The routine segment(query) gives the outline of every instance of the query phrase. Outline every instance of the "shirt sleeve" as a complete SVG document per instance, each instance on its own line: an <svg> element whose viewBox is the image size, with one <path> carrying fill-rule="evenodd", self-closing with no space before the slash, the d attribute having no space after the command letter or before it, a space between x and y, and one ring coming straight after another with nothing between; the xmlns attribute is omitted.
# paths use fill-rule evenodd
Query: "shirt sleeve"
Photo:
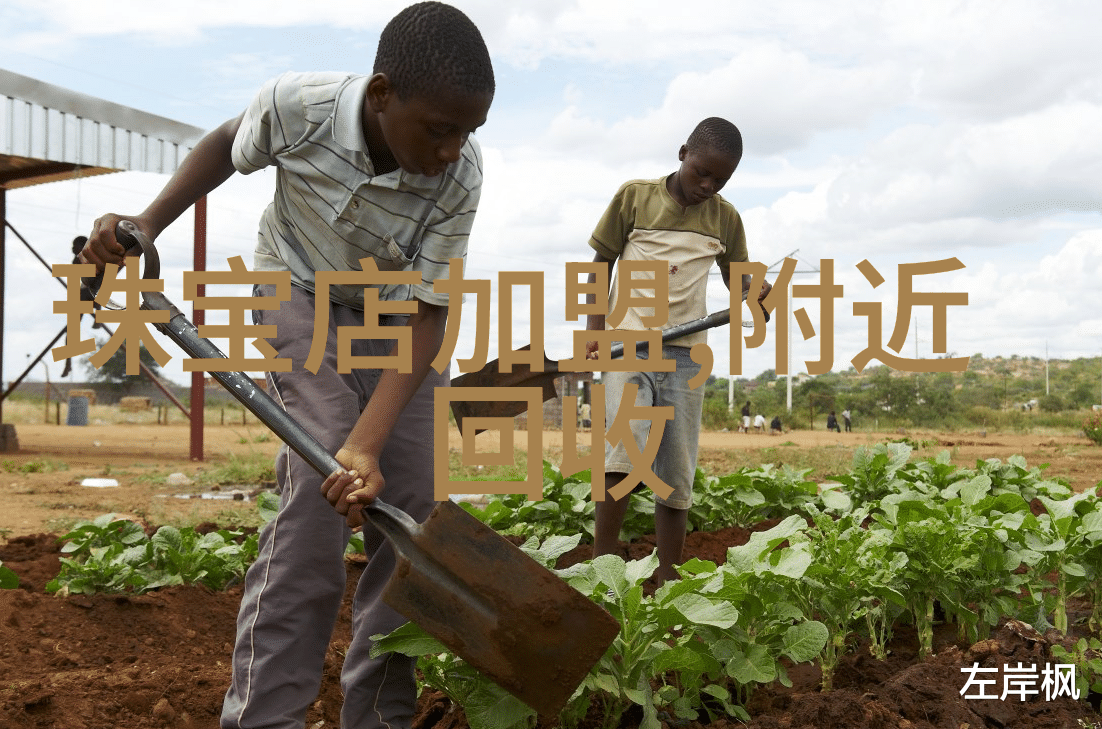
<svg viewBox="0 0 1102 729"><path fill-rule="evenodd" d="M615 261L622 253L629 235L634 227L634 209L631 183L626 183L619 188L597 224L588 244L604 257Z"/></svg>
<svg viewBox="0 0 1102 729"><path fill-rule="evenodd" d="M725 270L731 262L748 262L748 253L744 226L740 215L736 209L728 204L728 213L725 217L722 228L724 238L722 242L725 248L724 252L716 257L717 264Z"/></svg>
<svg viewBox="0 0 1102 729"><path fill-rule="evenodd" d="M247 174L277 163L278 154L302 137L305 131L300 74L287 73L269 80L263 85L246 110L232 148L232 160L235 167L241 174Z"/></svg>

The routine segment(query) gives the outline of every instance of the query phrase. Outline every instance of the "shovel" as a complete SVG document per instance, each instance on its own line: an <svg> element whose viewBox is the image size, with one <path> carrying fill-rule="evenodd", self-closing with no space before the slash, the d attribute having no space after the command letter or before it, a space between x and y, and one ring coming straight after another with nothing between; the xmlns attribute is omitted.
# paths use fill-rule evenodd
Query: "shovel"
<svg viewBox="0 0 1102 729"><path fill-rule="evenodd" d="M541 714L550 716L558 713L619 632L619 623L607 612L452 501L440 502L422 525L400 510L377 499L363 505L364 516L390 541L397 555L397 566L382 596L387 604L426 631L485 676ZM323 477L344 467L243 372L211 372L212 376ZM143 292L143 309L169 310L169 322L153 325L195 359L226 358L216 346L198 334L197 328L159 292ZM145 255L144 278L159 278L159 263L153 243L129 221L119 222L116 237L128 249L138 245ZM84 279L85 294L95 295L103 275Z"/></svg>
<svg viewBox="0 0 1102 729"><path fill-rule="evenodd" d="M543 372L533 372L528 364L514 364L510 373L500 372L500 360L496 359L477 371L464 374L452 379L452 387L538 387L542 389L543 402L557 397L555 381L561 374L558 361L551 360L544 354ZM461 432L464 417L513 417L527 410L527 401L521 400L471 401L452 400L452 410L457 426ZM662 331L661 339L663 343L697 332L728 324L730 320L730 309L725 309L695 320L679 324ZM623 355L624 347L623 343L616 343L610 349L610 358L617 358ZM648 346L645 341L637 344L637 351L645 351ZM743 322L743 327L753 327L753 321Z"/></svg>

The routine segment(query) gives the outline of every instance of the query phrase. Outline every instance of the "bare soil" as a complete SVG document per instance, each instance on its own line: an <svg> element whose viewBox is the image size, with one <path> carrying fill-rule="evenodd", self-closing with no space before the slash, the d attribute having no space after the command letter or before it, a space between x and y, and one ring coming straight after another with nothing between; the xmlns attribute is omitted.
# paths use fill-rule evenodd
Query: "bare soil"
<svg viewBox="0 0 1102 729"><path fill-rule="evenodd" d="M180 426L103 426L71 427L19 425L20 453L0 455L0 561L20 575L20 589L0 591L0 727L88 729L214 728L228 681L239 587L220 593L197 587L171 588L141 596L48 596L43 587L58 573L58 535L74 521L113 511L134 514L152 529L167 521L217 522L246 518L251 502L175 498L195 487L168 487L164 476L178 472L191 476L235 457L273 455L278 444L265 438L264 426L207 427L205 461L190 460L187 428ZM1102 726L1096 695L1087 700L966 700L960 694L966 675L959 670L975 661L991 666L1053 663L1046 650L1054 636L1025 638L1009 627L999 631L994 641L972 646L955 644L952 635L938 633L937 657L918 663L915 635L901 627L887 662L874 661L862 644L855 643L839 668L833 693L819 693L817 670L809 666L791 667L792 687L770 686L755 692L749 705L754 729L781 727L1050 728ZM1065 478L1079 490L1096 487L1102 474L1102 452L1082 437L908 433L927 450L951 449L955 462L972 466L977 459L1023 454L1031 466L1048 462L1050 475ZM773 462L782 444L848 451L858 445L905 437L892 434L793 431L782 435L707 433L702 437L701 464L719 470L758 459ZM339 672L350 629L350 598L363 561L348 560L349 588L327 658L321 694L306 716L310 729L339 726ZM425 692L415 726L421 729L465 728L465 719L443 696ZM685 555L722 562L727 546L745 542L745 530L689 534ZM625 557L643 556L653 548L653 536L622 546ZM561 450L561 434L544 433L543 443L549 461ZM666 722L668 726L728 728L740 723L720 718L710 724ZM87 478L114 478L118 487L94 488L79 485ZM564 557L560 565L589 557L586 546ZM640 718L627 715L621 726L636 727ZM27 473L22 466L38 463L46 470ZM452 448L461 443L453 432Z"/></svg>

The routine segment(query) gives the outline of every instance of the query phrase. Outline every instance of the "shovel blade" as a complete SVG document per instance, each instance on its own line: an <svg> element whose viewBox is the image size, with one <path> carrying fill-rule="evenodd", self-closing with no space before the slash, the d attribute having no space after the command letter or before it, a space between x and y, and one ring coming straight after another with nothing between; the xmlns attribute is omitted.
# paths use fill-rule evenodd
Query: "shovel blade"
<svg viewBox="0 0 1102 729"><path fill-rule="evenodd" d="M428 632L470 665L544 716L556 715L620 631L618 623L609 613L455 504L449 501L440 503L424 523L411 531L407 545L394 544L399 552L395 572L384 593L383 601Z"/></svg>
<svg viewBox="0 0 1102 729"><path fill-rule="evenodd" d="M554 380L560 376L557 361L551 360L544 354L543 372L533 372L528 364L514 364L510 373L500 371L500 360L496 359L477 371L460 375L451 381L452 387L539 387L542 391L542 401L548 401L558 396ZM458 428L462 433L464 417L513 417L527 411L527 400L477 400L452 400L452 411Z"/></svg>

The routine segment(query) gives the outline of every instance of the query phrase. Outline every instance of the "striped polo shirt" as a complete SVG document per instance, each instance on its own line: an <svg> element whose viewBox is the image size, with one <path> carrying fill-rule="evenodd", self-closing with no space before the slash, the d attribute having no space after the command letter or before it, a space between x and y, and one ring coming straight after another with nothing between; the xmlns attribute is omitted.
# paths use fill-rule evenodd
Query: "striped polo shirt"
<svg viewBox="0 0 1102 729"><path fill-rule="evenodd" d="M669 316L667 324L649 328L640 319L653 315L653 307L631 308L617 328L630 330L663 329L706 316L707 275L714 262L725 270L731 262L748 261L744 227L738 211L718 194L697 205L682 207L669 194L664 177L656 180L632 180L621 186L598 223L589 242L591 247L607 259L625 261L663 261L668 272L669 290ZM707 343L707 332L697 332L672 341L671 345L689 347L696 343ZM618 263L609 296L609 312L616 306L620 268ZM638 296L653 296L655 291L637 288ZM649 278L641 272L634 272L633 279Z"/></svg>
<svg viewBox="0 0 1102 729"><path fill-rule="evenodd" d="M419 299L432 304L447 305L448 294L433 292L433 281L446 277L449 258L464 259L482 185L482 158L473 135L463 147L461 158L436 178L408 173L401 169L375 176L363 131L362 112L369 76L339 73L286 73L265 83L246 111L232 149L233 164L243 175L273 164L278 168L274 199L262 216L254 262L255 270L292 272L292 282L313 292L315 271L358 271L362 257L373 256L381 271L412 270L422 273L421 284L382 285L378 296L384 300ZM363 285L330 286L330 299L357 308L363 308Z"/></svg>

